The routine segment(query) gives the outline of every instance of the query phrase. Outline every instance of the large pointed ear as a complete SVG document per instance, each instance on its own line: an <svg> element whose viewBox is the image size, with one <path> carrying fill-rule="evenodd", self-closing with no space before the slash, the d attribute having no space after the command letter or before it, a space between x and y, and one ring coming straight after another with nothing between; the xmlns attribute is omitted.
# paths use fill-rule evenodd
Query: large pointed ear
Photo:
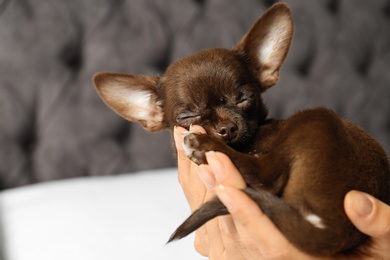
<svg viewBox="0 0 390 260"><path fill-rule="evenodd" d="M158 81L158 77L110 73L103 72L94 75L93 80L98 93L105 103L114 111L124 118L130 121L138 122L147 130L152 132L161 130L165 128L163 120L164 119L163 108L163 101L159 95L157 89Z"/></svg>
<svg viewBox="0 0 390 260"><path fill-rule="evenodd" d="M249 60L251 70L259 79L264 89L266 89L274 85L279 80L279 71L284 61L290 46L294 29L292 15L288 5L281 3L275 4L269 9L263 15L253 26L238 44L236 48L246 56Z"/></svg>

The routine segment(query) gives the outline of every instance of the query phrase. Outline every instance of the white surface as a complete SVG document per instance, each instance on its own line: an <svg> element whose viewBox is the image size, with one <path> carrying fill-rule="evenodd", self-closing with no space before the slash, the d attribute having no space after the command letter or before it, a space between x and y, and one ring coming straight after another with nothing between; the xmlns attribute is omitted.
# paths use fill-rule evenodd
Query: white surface
<svg viewBox="0 0 390 260"><path fill-rule="evenodd" d="M3 238L5 245L3 254L6 260L105 260L156 259L177 260L206 259L196 253L193 247L193 235L180 241L164 245L175 228L189 215L189 209L177 180L177 169L167 169L167 170L143 172L135 174L105 177L89 177L58 181L34 185L5 191L0 194L0 208Z"/></svg>

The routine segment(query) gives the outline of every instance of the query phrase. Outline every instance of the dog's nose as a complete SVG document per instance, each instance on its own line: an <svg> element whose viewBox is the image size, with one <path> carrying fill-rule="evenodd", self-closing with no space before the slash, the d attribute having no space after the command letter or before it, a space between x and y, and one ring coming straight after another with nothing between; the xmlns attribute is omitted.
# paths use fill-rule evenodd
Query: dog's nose
<svg viewBox="0 0 390 260"><path fill-rule="evenodd" d="M231 122L227 123L221 123L217 125L216 130L219 136L221 136L224 140L228 141L233 139L237 136L238 128L236 124Z"/></svg>

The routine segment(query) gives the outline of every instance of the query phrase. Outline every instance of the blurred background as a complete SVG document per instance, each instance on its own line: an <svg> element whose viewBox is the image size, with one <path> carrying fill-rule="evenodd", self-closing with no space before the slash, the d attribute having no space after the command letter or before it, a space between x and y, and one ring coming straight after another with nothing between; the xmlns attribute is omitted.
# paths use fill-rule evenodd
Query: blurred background
<svg viewBox="0 0 390 260"><path fill-rule="evenodd" d="M126 122L106 107L97 95L91 82L92 75L99 71L109 71L145 74L162 74L169 63L197 51L211 47L233 47L258 17L276 1L265 0L68 0L2 0L0 4L0 190L43 181L81 176L109 175L155 168L174 166L175 160L171 150L169 133L150 134L145 132L136 124ZM280 82L265 95L272 116L284 117L306 107L325 106L332 108L343 117L357 123L374 136L390 153L390 1L386 0L287 0L293 11L296 28L293 44L282 72Z"/></svg>

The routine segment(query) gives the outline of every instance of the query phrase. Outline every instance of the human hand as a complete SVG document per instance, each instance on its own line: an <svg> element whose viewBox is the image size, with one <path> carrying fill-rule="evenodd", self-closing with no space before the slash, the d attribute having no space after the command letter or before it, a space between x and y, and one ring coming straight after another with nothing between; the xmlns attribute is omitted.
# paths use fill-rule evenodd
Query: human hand
<svg viewBox="0 0 390 260"><path fill-rule="evenodd" d="M212 259L245 259L240 255L240 250L235 248L239 245L233 241L231 236L229 236L231 230L226 230L224 223L233 221L230 216L223 216L211 220L201 227L196 230L194 244L195 248L199 253ZM183 189L184 193L192 211L194 211L211 198L216 196L212 186L208 184L213 180L201 180L197 172L202 170L203 165L199 166L189 160L186 155L183 149L182 134L186 129L177 126L174 131L174 135L178 159L178 175L179 181ZM236 179L233 175L225 181L226 184L233 185L238 188L245 188L246 184L238 173ZM197 132L206 133L203 128L196 126L192 126L190 129L191 132ZM230 257L228 258L221 257L224 255ZM201 177L207 178L206 174ZM204 183L209 185L207 188Z"/></svg>
<svg viewBox="0 0 390 260"><path fill-rule="evenodd" d="M195 242L195 248L202 254L207 256L211 259L334 259L390 259L390 207L369 195L355 191L349 192L345 198L345 211L356 227L373 239L370 247L365 247L363 251L374 257L369 257L360 255L342 256L336 256L329 258L312 256L300 251L292 245L274 225L267 216L262 213L260 209L241 189L245 188L245 183L238 171L226 155L216 152L211 152L206 154L208 165L197 166L189 161L182 150L178 151L179 159L179 178L187 181L181 183L192 210L196 209L205 201L216 194L228 209L231 215L217 218L207 223L197 231ZM176 144L180 147L181 131L174 137L180 142ZM202 128L196 127L190 131L205 132Z"/></svg>
<svg viewBox="0 0 390 260"><path fill-rule="evenodd" d="M293 248L267 217L263 215L256 204L248 197L241 198L246 194L241 194L240 199L239 206L235 215L246 214L250 215L250 220L258 218L259 212L261 220L266 222L262 234L266 242L263 248L270 248L274 251L263 252L259 251L256 240L250 237L245 226L256 224L250 221L243 225L237 225L231 216L224 216L216 218L208 222L196 231L195 241L194 246L199 253L212 259L238 259L272 259L270 258L260 258L262 255L274 257L281 253L280 248ZM177 126L174 131L174 135L178 158L178 178L191 209L193 211L200 207L204 202L216 195L216 191L221 197L224 192L228 195L231 191L240 193L246 186L246 185L240 174L226 155L219 153L207 153L208 165L197 165L191 162L187 157L183 149L182 134L186 129ZM189 131L205 133L203 128L196 126L192 126ZM276 232L275 239L268 235ZM249 210L241 211L241 207ZM251 216L253 210L256 214ZM293 255L285 253L289 256Z"/></svg>
<svg viewBox="0 0 390 260"><path fill-rule="evenodd" d="M365 255L371 255L372 257L362 256L358 259L374 259L381 260L390 259L390 206L370 195L366 193L358 191L350 191L345 195L344 204L345 212L355 227L363 233L369 236L371 240L369 244L361 248Z"/></svg>
<svg viewBox="0 0 390 260"><path fill-rule="evenodd" d="M190 161L187 156L183 148L183 134L187 129L180 127L174 127L174 139L177 152L178 168L178 179L191 210L192 213L211 197L214 196L214 193L209 191L205 186L198 176L196 169L197 165ZM212 220L195 231L195 238L194 245L196 250L202 255L207 256L208 254L208 246L209 246L207 233L206 226L210 226L216 220ZM205 131L202 127L191 126L190 131L194 132L198 132L205 133Z"/></svg>

